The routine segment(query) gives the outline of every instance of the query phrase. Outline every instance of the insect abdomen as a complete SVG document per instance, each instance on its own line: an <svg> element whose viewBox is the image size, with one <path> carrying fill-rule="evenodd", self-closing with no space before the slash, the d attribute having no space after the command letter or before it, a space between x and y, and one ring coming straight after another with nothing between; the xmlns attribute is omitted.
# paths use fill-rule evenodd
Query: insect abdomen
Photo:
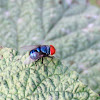
<svg viewBox="0 0 100 100"><path fill-rule="evenodd" d="M31 59L35 58L36 56L35 52L37 52L35 50L31 50L29 54Z"/></svg>

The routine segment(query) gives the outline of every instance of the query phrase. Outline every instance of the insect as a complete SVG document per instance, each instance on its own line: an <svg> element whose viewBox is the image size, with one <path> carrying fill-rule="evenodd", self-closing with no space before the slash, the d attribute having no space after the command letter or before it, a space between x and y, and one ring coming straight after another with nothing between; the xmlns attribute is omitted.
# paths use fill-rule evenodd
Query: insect
<svg viewBox="0 0 100 100"><path fill-rule="evenodd" d="M42 64L43 62L43 57L48 57L52 58L53 57L49 55L54 55L56 51L56 50L53 45L48 46L50 45L33 45L35 46L30 46L20 47L27 50L31 50L29 52L29 56L25 61L24 63L27 64L29 64L40 59L41 57L42 59Z"/></svg>

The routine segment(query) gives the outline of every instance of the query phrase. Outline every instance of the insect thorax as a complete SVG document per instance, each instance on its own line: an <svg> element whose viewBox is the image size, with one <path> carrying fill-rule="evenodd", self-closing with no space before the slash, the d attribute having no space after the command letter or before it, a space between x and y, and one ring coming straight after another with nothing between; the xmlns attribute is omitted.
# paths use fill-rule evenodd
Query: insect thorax
<svg viewBox="0 0 100 100"><path fill-rule="evenodd" d="M41 52L42 52L49 55L50 53L50 46L41 46Z"/></svg>

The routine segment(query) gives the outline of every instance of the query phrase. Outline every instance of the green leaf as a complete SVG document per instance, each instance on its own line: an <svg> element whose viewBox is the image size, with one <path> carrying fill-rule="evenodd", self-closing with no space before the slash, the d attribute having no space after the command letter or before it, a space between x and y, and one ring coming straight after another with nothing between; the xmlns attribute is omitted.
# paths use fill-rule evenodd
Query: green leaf
<svg viewBox="0 0 100 100"><path fill-rule="evenodd" d="M100 64L98 64L93 67L89 69L88 69L81 74L81 78L83 82L87 84L91 87L92 87L92 89L99 93L100 93L100 89L99 91L100 87L99 83L100 81L100 77L99 79L100 73Z"/></svg>
<svg viewBox="0 0 100 100"><path fill-rule="evenodd" d="M94 73L98 73L97 76L96 74L91 74L96 76L94 78L100 77L98 70L100 69L100 68L96 69L95 69L96 65L96 63L98 67L100 56L100 22L100 10L96 7L90 5L84 0L29 0L0 0L0 45L16 49L17 50L21 53L24 52L19 49L22 46L26 45L45 44L51 44L55 46L56 50L57 51L55 57L61 59L63 63L71 69L77 71L82 76L84 72L88 71L89 69L91 72L91 67L92 68L96 70L92 70L93 72ZM95 91L99 93L100 93L100 83L98 79L96 79L95 83L95 87L90 81L90 83L83 81L88 85ZM94 80L92 75L90 78L90 74L87 78L84 73L84 78L82 77L80 78L84 80L86 78L87 81L89 81ZM98 85L98 90L97 88Z"/></svg>
<svg viewBox="0 0 100 100"><path fill-rule="evenodd" d="M100 7L100 1L98 0L89 0L89 3L98 7Z"/></svg>
<svg viewBox="0 0 100 100"><path fill-rule="evenodd" d="M6 48L4 48L0 50L0 91L0 99L3 100L7 99L8 100L49 100L49 99L56 100L78 100L76 99L83 100L95 100L99 99L98 95L81 82L79 80L79 75L75 72L68 69L68 67L63 66L61 62L55 58L53 59L48 58L44 58L43 63L42 65L41 60L38 61L29 65L24 65L23 63L27 56L27 54L23 56L17 55L17 52L12 49Z"/></svg>

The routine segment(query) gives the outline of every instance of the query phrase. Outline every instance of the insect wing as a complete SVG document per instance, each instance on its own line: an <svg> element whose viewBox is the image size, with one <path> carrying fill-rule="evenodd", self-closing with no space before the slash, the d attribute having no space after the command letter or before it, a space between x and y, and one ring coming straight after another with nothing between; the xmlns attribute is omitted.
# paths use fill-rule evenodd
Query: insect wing
<svg viewBox="0 0 100 100"><path fill-rule="evenodd" d="M35 59L33 60L37 59L36 60L41 58L42 56L42 54L38 52L34 52L33 54L35 55L31 57L33 58L31 59ZM30 56L31 56L31 55L30 54Z"/></svg>
<svg viewBox="0 0 100 100"><path fill-rule="evenodd" d="M35 61L36 60L31 59L29 55L29 58L28 56L24 62L25 65L27 65Z"/></svg>
<svg viewBox="0 0 100 100"><path fill-rule="evenodd" d="M43 57L43 54L36 52L35 53L36 56L32 56L34 57L32 59L30 56L27 58L26 59L24 62L25 65L29 64Z"/></svg>
<svg viewBox="0 0 100 100"><path fill-rule="evenodd" d="M28 46L24 46L20 48L22 49L27 50L30 50L38 48L40 45L32 45Z"/></svg>

